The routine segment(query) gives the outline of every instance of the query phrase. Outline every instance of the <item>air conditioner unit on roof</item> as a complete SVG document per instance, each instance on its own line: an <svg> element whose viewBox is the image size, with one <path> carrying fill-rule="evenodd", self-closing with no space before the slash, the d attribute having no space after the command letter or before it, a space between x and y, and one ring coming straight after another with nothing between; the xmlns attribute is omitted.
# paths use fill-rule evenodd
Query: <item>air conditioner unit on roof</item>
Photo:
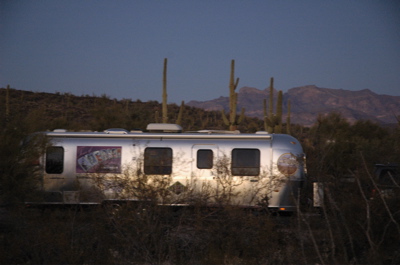
<svg viewBox="0 0 400 265"><path fill-rule="evenodd" d="M182 127L176 124L158 123L150 123L152 124L148 124L147 129L148 131L153 132L182 132Z"/></svg>

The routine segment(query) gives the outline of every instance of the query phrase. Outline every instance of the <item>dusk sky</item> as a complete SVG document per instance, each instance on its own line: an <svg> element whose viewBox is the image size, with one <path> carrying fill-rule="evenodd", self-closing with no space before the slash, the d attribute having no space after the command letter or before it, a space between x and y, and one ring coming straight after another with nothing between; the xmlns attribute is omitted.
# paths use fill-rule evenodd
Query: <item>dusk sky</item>
<svg viewBox="0 0 400 265"><path fill-rule="evenodd" d="M180 104L181 100L209 100L228 95L230 63L233 58L236 62L235 76L240 78L239 87L247 86L262 89L268 88L270 76L275 78L275 88L285 92L291 88L308 85L315 85L319 87L350 90L369 89L378 94L400 96L400 0L337 0L333 1L267 0L157 0L128 1L76 0L0 0L0 87L5 87L9 84L12 88L37 92L70 93L77 95L107 95L112 98L148 101L152 100L161 101L163 62L164 58L168 58L168 102Z"/></svg>

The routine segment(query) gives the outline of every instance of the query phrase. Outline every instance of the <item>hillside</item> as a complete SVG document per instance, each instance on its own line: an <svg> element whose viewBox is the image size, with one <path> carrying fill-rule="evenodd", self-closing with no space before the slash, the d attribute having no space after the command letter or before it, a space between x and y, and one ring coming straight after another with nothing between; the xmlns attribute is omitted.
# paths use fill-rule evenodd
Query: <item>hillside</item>
<svg viewBox="0 0 400 265"><path fill-rule="evenodd" d="M371 120L383 124L389 124L396 123L396 116L400 114L400 96L379 95L367 89L358 91L352 91L340 89L319 88L313 85L308 86L296 87L283 94L283 112L287 113L287 103L289 99L291 103L291 114L293 123L310 126L315 122L319 114L325 114L333 112L338 112L350 122L358 120ZM269 89L261 90L249 87L242 87L238 93L238 108L246 108L246 115L253 117L263 118L263 99L269 99ZM187 105L208 110L215 110L228 109L229 97L221 97L207 101L190 101ZM277 97L277 91L275 91L273 96Z"/></svg>
<svg viewBox="0 0 400 265"><path fill-rule="evenodd" d="M25 119L29 120L27 131L61 128L85 130L103 130L109 128L144 129L148 123L161 122L161 103L154 101L143 102L139 100L133 101L129 99L118 100L112 99L105 95L99 96L77 96L67 93L53 93L35 92L9 89L9 102L8 119L15 122ZM295 87L283 94L283 122L287 111L287 106L289 99L291 103L291 118L292 124L310 126L314 124L319 114L338 112L351 123L357 120L370 120L386 125L397 124L396 116L400 115L400 97L376 94L369 90L353 91L338 89L330 89L313 86ZM184 130L209 129L227 129L223 122L220 109L228 110L229 97L220 97L216 99L202 102L196 101L191 101L184 106L182 125ZM239 129L244 132L252 132L263 129L263 99L269 99L269 89L261 90L249 87L242 87L238 93L238 108L245 108L246 119L240 124ZM168 104L168 122L172 123L176 122L180 107L175 104ZM6 89L0 87L0 101L2 106L6 106ZM4 122L7 118L6 107L1 107L0 116ZM276 90L273 97L277 96Z"/></svg>
<svg viewBox="0 0 400 265"><path fill-rule="evenodd" d="M43 174L49 167L40 165L45 147L52 143L40 137L28 142L27 134L40 130L62 128L72 130L102 130L115 127L128 129L141 128L160 117L161 104L155 101L147 102L111 99L106 96L75 96L67 93L63 94L40 93L10 89L0 89L0 202L0 235L3 251L0 251L0 264L400 264L398 245L400 241L400 191L397 171L383 171L384 167L396 168L400 157L400 127L386 128L369 121L361 121L350 124L340 115L333 113L319 118L314 127L291 126L291 134L300 141L304 154L294 158L292 154L284 153L272 167L261 167L258 176L235 176L227 155L217 144L212 147L219 154L213 157L212 168L201 168L212 175L178 175L174 172L166 175L147 174L142 168L144 152L131 152L127 149L124 154L129 156L123 174L90 174L78 173L72 158L75 151L70 148L65 149L66 160L62 167L69 174ZM43 202L44 195L39 188L45 184L53 190L48 180L67 182L65 175L77 184L60 191L75 191L81 187L81 196L85 196L85 186L93 181L100 190L112 188L123 190L120 197L140 199L119 204L117 200L99 207L92 205L50 204L48 208L23 208L23 202ZM310 87L290 90L288 94L308 101L296 101L296 107L308 113L315 106L326 110L342 104L365 105L364 114L368 112L376 99L369 90L358 93ZM271 193L290 194L292 189L282 189L284 183L292 184L293 176L272 173L274 168L298 166L306 158L307 173L300 194L296 199L297 212L291 217L268 211ZM182 125L186 131L208 128L224 129L220 111L211 111L185 106ZM191 201L190 207L181 207L181 199L171 207L160 207L160 202L167 202L175 177L186 179L195 186L200 182L201 193ZM257 148L246 145L243 140L238 143L239 150L261 150L263 164L281 153L285 145L298 144L289 138L272 136ZM261 208L242 208L230 203L242 194L234 191L236 186L243 184L250 191L265 193L257 203ZM241 104L254 104L266 96L264 91L244 87L241 91ZM239 129L244 132L262 128L263 122L257 118L245 118ZM183 150L174 153L172 163L188 163L188 173L195 158L181 160ZM175 122L179 106L171 104L168 108L170 122ZM103 142L88 144L81 138L79 145L115 145ZM317 182L324 198L314 197ZM200 148L210 148L210 142L198 143ZM389 97L385 105L398 107ZM169 142L160 137L161 145L168 147ZM216 99L222 107L227 98ZM50 155L49 161L60 159ZM323 207L314 208L314 202ZM381 168L379 174L373 168ZM214 198L217 203L209 205Z"/></svg>
<svg viewBox="0 0 400 265"><path fill-rule="evenodd" d="M124 128L129 130L136 129L145 129L148 123L161 122L161 103L154 101L143 102L139 100L133 101L129 99L118 100L112 99L105 95L99 96L77 96L67 93L53 93L35 92L13 89L9 89L9 99L8 105L6 100L7 89L0 87L0 123L3 127L5 122L23 124L23 130L30 132L44 130L50 130L60 128L72 130L86 130L101 131L110 128ZM204 109L187 106L184 107L181 125L186 130L197 130L206 128L211 129L226 129L220 111L205 111ZM255 117L247 117L239 129L244 132L248 131L252 132L263 129L263 125L262 121ZM177 119L180 107L175 104L168 104L168 123L175 123Z"/></svg>

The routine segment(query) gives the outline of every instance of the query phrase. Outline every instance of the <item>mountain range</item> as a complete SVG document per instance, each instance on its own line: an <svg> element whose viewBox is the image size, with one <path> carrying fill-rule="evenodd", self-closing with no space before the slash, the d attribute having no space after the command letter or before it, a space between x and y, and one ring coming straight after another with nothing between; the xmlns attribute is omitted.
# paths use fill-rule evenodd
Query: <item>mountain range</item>
<svg viewBox="0 0 400 265"><path fill-rule="evenodd" d="M350 122L358 120L371 120L383 124L390 124L397 123L397 118L400 114L400 96L393 96L377 94L368 89L357 91L353 91L340 89L322 88L312 85L291 88L285 93L283 93L283 121L287 114L288 103L290 100L291 110L291 123L307 126L314 124L318 116L334 112L339 113ZM267 98L267 105L269 102L269 88L262 90L251 87L241 87L238 93L238 112L241 108L245 108L245 115L262 119L264 115L263 108L263 100ZM207 101L189 101L187 105L211 111L214 110L229 110L229 97L219 97L219 98ZM276 108L277 97L278 91L274 90L274 113Z"/></svg>

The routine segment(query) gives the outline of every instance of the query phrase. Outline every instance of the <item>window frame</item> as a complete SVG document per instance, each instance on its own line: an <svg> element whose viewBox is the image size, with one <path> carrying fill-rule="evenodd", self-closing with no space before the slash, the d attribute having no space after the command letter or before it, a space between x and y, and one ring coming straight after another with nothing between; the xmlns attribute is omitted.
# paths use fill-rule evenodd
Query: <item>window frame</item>
<svg viewBox="0 0 400 265"><path fill-rule="evenodd" d="M166 147L147 147L144 151L144 158L143 169L145 174L152 175L168 175L172 174L173 160L173 152L172 148ZM152 154L149 154L150 151L156 152Z"/></svg>
<svg viewBox="0 0 400 265"><path fill-rule="evenodd" d="M231 156L231 171L233 176L259 176L260 172L261 158L261 153L259 149L255 148L236 148L232 149ZM249 159L253 157L256 159L254 160L249 160ZM251 151L254 153L250 154L247 152ZM251 163L245 163L249 161ZM243 159L247 159L247 161Z"/></svg>
<svg viewBox="0 0 400 265"><path fill-rule="evenodd" d="M60 146L50 146L46 148L45 161L45 172L48 174L62 174L64 171L64 162L65 152L64 147Z"/></svg>
<svg viewBox="0 0 400 265"><path fill-rule="evenodd" d="M214 166L214 154L213 150L209 149L198 149L196 153L196 165L197 169L212 169Z"/></svg>

